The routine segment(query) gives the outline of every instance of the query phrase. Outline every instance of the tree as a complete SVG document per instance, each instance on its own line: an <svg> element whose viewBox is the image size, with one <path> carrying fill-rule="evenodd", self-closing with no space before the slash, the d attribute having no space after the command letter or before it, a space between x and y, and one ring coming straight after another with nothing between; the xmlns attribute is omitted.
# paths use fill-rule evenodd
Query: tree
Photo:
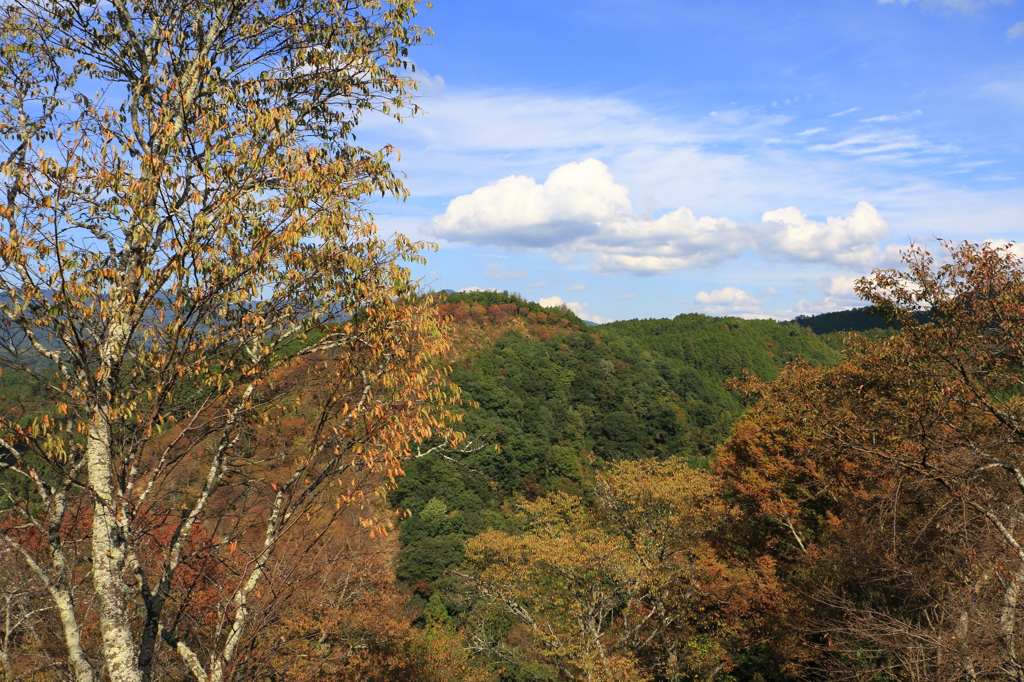
<svg viewBox="0 0 1024 682"><path fill-rule="evenodd" d="M287 581L292 594L285 607L260 624L259 633L248 654L247 669L241 679L284 679L294 682L392 682L396 680L414 680L418 682L484 682L495 677L471 663L464 641L442 620L449 619L442 603L431 601L444 617L420 629L411 625L416 610L409 607L409 593L395 584L393 566L396 543L393 536L371 538L357 526L334 525L330 537L313 560L308 562Z"/></svg>
<svg viewBox="0 0 1024 682"><path fill-rule="evenodd" d="M597 476L595 508L588 508L582 500L558 492L523 505L525 529L520 535L490 530L467 542L467 559L476 572L469 578L486 598L498 604L533 636L533 656L553 664L567 680L713 680L737 665L741 649L755 639L777 593L770 559L747 562L717 540L734 509L720 498L716 480L706 472L691 469L675 461L620 462Z"/></svg>
<svg viewBox="0 0 1024 682"><path fill-rule="evenodd" d="M880 673L897 680L1024 680L1021 593L1024 576L1024 462L1022 458L1024 334L1024 268L1008 247L946 243L950 258L940 263L925 249L913 248L905 255L906 269L881 271L858 282L857 291L904 330L878 343L855 341L843 365L830 368L789 367L775 383L749 386L761 398L724 448L715 466L747 516L747 547L776 556L792 597L815 609L799 626L812 648L804 654L818 678L869 679Z"/></svg>
<svg viewBox="0 0 1024 682"><path fill-rule="evenodd" d="M413 25L417 0L248 0L93 2L15 0L0 7L0 175L5 201L0 210L0 274L3 345L0 365L38 388L39 402L11 404L2 416L3 560L16 560L46 593L66 647L65 664L49 672L81 682L152 680L165 674L211 681L226 680L251 628L252 604L274 575L317 547L319 533L366 489L399 476L409 440L421 440L442 426L449 393L428 359L445 344L428 299L419 299L403 261L416 261L423 244L379 236L363 204L371 193L404 195L389 162L390 148L372 152L354 145L354 128L368 111L399 117L410 109L406 54L424 33Z"/></svg>

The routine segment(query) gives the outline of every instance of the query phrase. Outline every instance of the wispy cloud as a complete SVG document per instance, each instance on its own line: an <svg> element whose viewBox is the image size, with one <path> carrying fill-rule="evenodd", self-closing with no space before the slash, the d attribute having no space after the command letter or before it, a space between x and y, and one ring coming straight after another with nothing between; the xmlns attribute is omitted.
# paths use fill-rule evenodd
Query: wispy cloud
<svg viewBox="0 0 1024 682"><path fill-rule="evenodd" d="M860 110L860 107L853 107L843 111L837 112L829 115L829 117L841 117Z"/></svg>
<svg viewBox="0 0 1024 682"><path fill-rule="evenodd" d="M935 8L953 12L958 12L966 14L970 14L989 4L1012 4L1014 0L920 0L921 6L928 8ZM893 4L897 3L904 6L908 5L919 0L878 0L879 4Z"/></svg>
<svg viewBox="0 0 1024 682"><path fill-rule="evenodd" d="M484 273L489 279L516 279L525 278L529 275L528 271L519 271L507 268L497 263L490 263Z"/></svg>
<svg viewBox="0 0 1024 682"><path fill-rule="evenodd" d="M905 154L913 152L946 153L956 151L952 146L937 145L921 139L914 133L865 133L851 136L838 142L829 144L818 144L808 148L812 151L832 151L854 156L858 156L901 153Z"/></svg>
<svg viewBox="0 0 1024 682"><path fill-rule="evenodd" d="M883 115L862 119L860 119L860 122L886 122L903 121L917 117L924 113L920 110L916 110L909 112L904 112L899 114L889 115Z"/></svg>
<svg viewBox="0 0 1024 682"><path fill-rule="evenodd" d="M1021 21L1014 24L1007 30L1006 35L1009 40L1014 40L1024 35L1024 21Z"/></svg>
<svg viewBox="0 0 1024 682"><path fill-rule="evenodd" d="M801 131L803 132L796 133L797 136L807 136L816 134L827 130L827 128L821 127L817 127Z"/></svg>

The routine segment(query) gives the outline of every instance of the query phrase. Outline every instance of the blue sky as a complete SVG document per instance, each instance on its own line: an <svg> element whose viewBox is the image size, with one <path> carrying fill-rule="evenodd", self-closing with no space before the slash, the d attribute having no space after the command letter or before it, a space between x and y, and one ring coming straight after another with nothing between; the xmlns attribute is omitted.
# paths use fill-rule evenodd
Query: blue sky
<svg viewBox="0 0 1024 682"><path fill-rule="evenodd" d="M361 144L396 144L412 197L404 203L378 202L372 208L382 229L438 242L439 249L417 273L433 289L498 288L547 304L564 302L594 321L677 315L683 312L784 318L857 306L851 282L875 268L898 265L900 248L936 239L1016 241L1024 225L1024 2L985 0L629 0L439 0L419 18L436 33L413 53L424 114L400 124L368 119L358 133Z"/></svg>

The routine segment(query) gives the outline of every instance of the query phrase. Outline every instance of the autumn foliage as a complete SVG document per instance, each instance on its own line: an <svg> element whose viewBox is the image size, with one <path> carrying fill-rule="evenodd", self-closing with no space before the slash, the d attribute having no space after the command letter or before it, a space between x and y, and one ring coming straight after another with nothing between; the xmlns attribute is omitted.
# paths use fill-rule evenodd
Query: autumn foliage
<svg viewBox="0 0 1024 682"><path fill-rule="evenodd" d="M31 586L7 629L20 642L38 635L46 656L10 662L12 675L94 682L251 679L255 639L283 604L302 597L285 589L331 550L335 525L352 513L372 540L388 528L375 492L399 477L414 445L429 438L454 439L449 409L458 396L436 358L448 349L442 318L418 291L407 267L428 246L397 235L382 237L363 205L370 195L406 196L390 165L393 148L363 149L352 132L369 111L399 118L414 111L407 50L421 41L416 1L326 0L90 3L19 0L0 7L0 224L0 365L25 386L0 411L0 515L2 559Z"/></svg>
<svg viewBox="0 0 1024 682"><path fill-rule="evenodd" d="M713 677L736 666L738 651L761 635L762 617L775 597L776 587L769 558L748 562L721 543L719 535L736 511L720 498L714 478L675 462L645 462L622 463L598 475L596 505L592 508L577 498L558 493L522 506L523 533L486 532L468 541L467 560L477 571L467 576L483 597L496 603L521 622L528 634L526 654L551 665L569 680L676 680Z"/></svg>
<svg viewBox="0 0 1024 682"><path fill-rule="evenodd" d="M906 272L884 271L860 282L859 291L882 311L905 325L904 332L880 343L854 342L845 362L832 368L789 367L775 383L747 383L759 401L721 453L714 467L749 519L746 543L777 558L796 608L792 657L807 674L840 679L976 680L1023 679L1020 592L1024 571L1020 517L1024 493L1020 441L1024 420L1021 368L1024 364L1024 280L1020 261L1004 248L951 244L949 260L938 263L922 248L909 252Z"/></svg>

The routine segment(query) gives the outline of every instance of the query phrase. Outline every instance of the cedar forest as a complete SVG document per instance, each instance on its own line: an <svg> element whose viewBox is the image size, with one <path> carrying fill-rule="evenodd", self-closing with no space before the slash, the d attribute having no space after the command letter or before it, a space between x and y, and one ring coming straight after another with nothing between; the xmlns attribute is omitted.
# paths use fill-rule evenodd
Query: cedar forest
<svg viewBox="0 0 1024 682"><path fill-rule="evenodd" d="M0 5L0 273L0 679L29 682L598 681L1024 681L1024 398L1024 266L1007 247L945 242L942 255L911 246L900 270L882 270L856 284L868 308L782 322L690 315L590 326L566 308L546 308L509 293L423 292L406 267L432 245L379 235L365 204L373 194L405 196L389 149L363 150L353 134L363 116L415 114L407 51L423 40L415 0L230 0L112 3L12 0Z"/></svg>

